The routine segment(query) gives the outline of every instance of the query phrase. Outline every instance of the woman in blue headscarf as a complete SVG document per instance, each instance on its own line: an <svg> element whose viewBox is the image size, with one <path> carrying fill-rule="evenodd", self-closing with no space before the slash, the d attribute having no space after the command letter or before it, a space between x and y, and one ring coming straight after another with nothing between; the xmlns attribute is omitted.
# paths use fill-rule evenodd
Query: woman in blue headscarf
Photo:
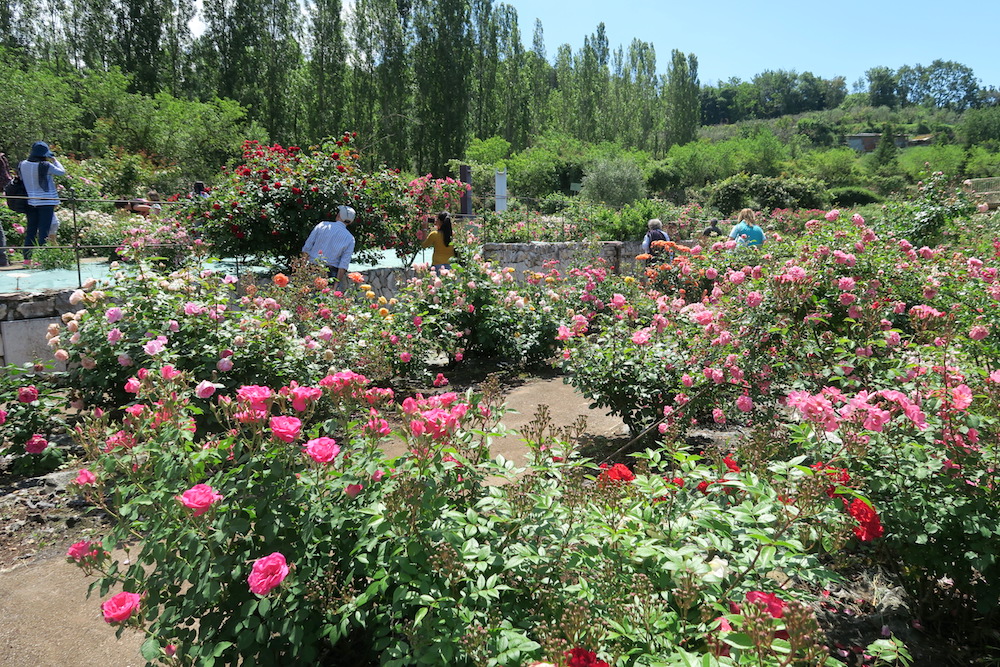
<svg viewBox="0 0 1000 667"><path fill-rule="evenodd" d="M28 195L27 226L26 226L23 252L25 260L30 259L31 252L30 248L36 245L44 245L54 218L54 211L59 200L53 176L65 175L66 172L45 142L40 141L33 144L28 158L20 163L19 170Z"/></svg>

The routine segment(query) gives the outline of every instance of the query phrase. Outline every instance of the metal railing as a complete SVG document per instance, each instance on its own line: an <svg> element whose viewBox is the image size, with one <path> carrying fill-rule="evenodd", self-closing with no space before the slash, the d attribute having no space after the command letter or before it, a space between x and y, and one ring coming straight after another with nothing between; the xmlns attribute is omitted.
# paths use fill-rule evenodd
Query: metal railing
<svg viewBox="0 0 1000 667"><path fill-rule="evenodd" d="M66 187L69 196L45 197L45 201L59 201L58 206L67 206L71 213L71 235L72 241L69 245L49 244L39 237L39 244L16 246L6 245L0 248L0 252L6 252L11 249L29 250L34 252L44 248L58 250L73 250L77 278L77 287L81 287L83 283L82 273L83 253L89 251L117 251L123 244L85 244L80 242L81 234L78 217L80 204L103 204L115 206L122 202L132 203L139 200L118 198L113 199L99 198L77 198L71 187ZM150 248L165 248L176 249L184 246L176 243L151 243L144 246ZM152 202L162 207L189 205L187 201L162 201ZM32 197L20 196L6 196L6 199L19 199L27 201ZM14 212L18 215L26 214Z"/></svg>

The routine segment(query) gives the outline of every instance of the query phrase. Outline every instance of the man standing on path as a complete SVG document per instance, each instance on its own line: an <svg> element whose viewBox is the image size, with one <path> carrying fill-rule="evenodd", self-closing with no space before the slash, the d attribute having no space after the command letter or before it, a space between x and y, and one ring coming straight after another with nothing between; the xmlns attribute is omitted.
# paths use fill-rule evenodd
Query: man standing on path
<svg viewBox="0 0 1000 667"><path fill-rule="evenodd" d="M356 211L348 206L340 205L335 221L322 221L315 226L301 250L311 261L326 264L330 277L336 276L338 288L343 290L347 273L355 245L355 237L346 229L355 219Z"/></svg>

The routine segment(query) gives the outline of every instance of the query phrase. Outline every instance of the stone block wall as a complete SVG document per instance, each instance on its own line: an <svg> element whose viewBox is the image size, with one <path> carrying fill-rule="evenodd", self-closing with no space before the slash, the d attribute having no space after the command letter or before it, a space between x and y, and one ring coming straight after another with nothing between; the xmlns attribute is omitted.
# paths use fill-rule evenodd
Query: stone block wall
<svg viewBox="0 0 1000 667"><path fill-rule="evenodd" d="M48 346L45 336L49 323L59 321L63 313L76 311L80 307L69 304L69 298L74 290L50 290L42 292L20 292L0 294L0 363L22 365L36 361L53 362L57 369L62 369L64 365L54 361L53 352Z"/></svg>

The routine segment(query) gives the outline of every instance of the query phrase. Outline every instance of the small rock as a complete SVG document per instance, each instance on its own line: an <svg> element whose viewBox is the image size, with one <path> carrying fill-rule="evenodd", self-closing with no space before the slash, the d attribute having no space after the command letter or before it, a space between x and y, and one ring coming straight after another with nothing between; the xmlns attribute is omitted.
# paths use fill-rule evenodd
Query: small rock
<svg viewBox="0 0 1000 667"><path fill-rule="evenodd" d="M78 471L68 470L66 471L57 471L44 476L42 480L45 485L49 487L53 487L58 490L64 490L76 477Z"/></svg>

